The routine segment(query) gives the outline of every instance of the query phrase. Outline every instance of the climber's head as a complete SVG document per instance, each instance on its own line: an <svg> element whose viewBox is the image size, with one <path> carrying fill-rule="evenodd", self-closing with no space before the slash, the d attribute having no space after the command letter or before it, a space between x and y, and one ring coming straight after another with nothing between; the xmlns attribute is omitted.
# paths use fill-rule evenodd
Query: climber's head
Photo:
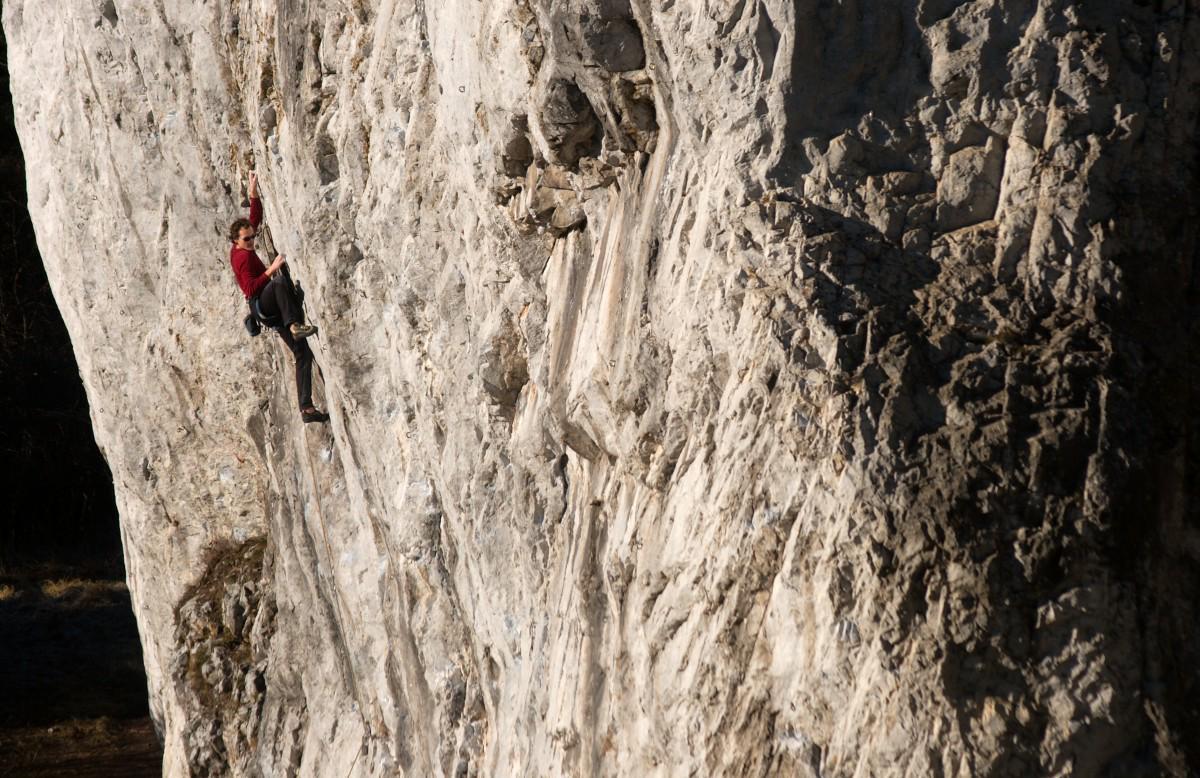
<svg viewBox="0 0 1200 778"><path fill-rule="evenodd" d="M229 237L231 241L240 247L244 248L253 249L256 232L253 225L249 219L239 218L231 224L229 231Z"/></svg>

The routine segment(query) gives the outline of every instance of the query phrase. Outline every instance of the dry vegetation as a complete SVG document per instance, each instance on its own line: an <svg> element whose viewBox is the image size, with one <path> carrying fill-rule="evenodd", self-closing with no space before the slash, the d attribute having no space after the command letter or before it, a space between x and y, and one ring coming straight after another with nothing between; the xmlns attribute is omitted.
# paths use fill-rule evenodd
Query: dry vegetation
<svg viewBox="0 0 1200 778"><path fill-rule="evenodd" d="M158 776L161 772L161 748L148 718L125 720L102 717L96 719L70 720L53 726L0 730L0 778L49 778L70 775L74 778L139 778L143 776Z"/></svg>
<svg viewBox="0 0 1200 778"><path fill-rule="evenodd" d="M22 703L0 707L0 778L19 776L131 777L159 775L162 750L148 715L142 658L127 589L123 581L72 576L57 568L49 578L34 572L0 578L0 624L4 624L5 636L0 642L0 697Z"/></svg>

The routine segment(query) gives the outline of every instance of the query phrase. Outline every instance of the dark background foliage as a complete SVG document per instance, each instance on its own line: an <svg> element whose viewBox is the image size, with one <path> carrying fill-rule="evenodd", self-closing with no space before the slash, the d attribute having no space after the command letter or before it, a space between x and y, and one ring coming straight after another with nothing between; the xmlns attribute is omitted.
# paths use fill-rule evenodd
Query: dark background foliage
<svg viewBox="0 0 1200 778"><path fill-rule="evenodd" d="M48 284L27 210L24 161L14 125L5 45L0 35L0 570L36 563L98 565L118 573L121 569L119 534L110 472L96 445L90 425L87 402L68 335Z"/></svg>

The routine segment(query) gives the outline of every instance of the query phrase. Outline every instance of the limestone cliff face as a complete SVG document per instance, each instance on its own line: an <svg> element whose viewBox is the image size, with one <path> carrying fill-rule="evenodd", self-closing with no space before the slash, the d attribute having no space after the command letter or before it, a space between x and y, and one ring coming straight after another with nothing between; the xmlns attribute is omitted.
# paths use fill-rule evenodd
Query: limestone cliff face
<svg viewBox="0 0 1200 778"><path fill-rule="evenodd" d="M1183 775L1200 768L1197 459L1196 145L1200 31L1195 4L1048 0L817 2L813 0L496 0L6 1L3 15L37 234L88 387L96 433L115 477L128 565L170 775L291 775ZM300 424L288 356L273 335L248 339L224 241L251 161L260 173L271 239L307 290L328 427Z"/></svg>

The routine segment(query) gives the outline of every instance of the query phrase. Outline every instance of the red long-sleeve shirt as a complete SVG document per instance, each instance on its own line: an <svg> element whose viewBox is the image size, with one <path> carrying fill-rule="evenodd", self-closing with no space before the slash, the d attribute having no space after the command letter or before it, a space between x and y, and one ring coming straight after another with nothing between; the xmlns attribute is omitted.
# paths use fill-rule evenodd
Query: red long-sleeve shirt
<svg viewBox="0 0 1200 778"><path fill-rule="evenodd" d="M247 299L256 296L269 281L265 267L255 252L241 247L234 243L230 251L230 262L240 287ZM249 219L256 233L262 221L263 212L260 198L250 198L250 210Z"/></svg>

